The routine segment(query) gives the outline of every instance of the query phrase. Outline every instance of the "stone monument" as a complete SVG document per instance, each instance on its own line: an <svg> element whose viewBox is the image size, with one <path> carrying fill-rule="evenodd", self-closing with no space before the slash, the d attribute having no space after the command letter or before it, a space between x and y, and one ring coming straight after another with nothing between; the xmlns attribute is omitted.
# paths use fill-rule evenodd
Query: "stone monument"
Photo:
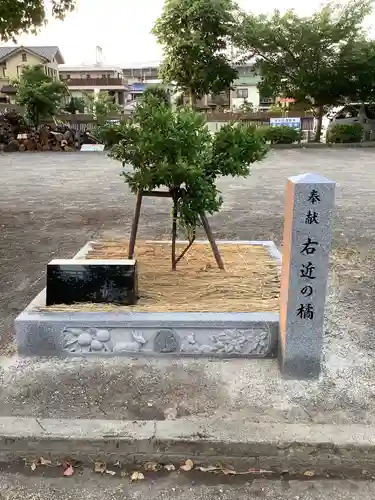
<svg viewBox="0 0 375 500"><path fill-rule="evenodd" d="M329 256L331 244L332 226L335 192L335 183L319 175L309 173L288 178L286 192L286 205L284 227L280 298L280 321L279 360L282 374L289 378L317 378L320 372L323 338L323 322L329 266Z"/></svg>

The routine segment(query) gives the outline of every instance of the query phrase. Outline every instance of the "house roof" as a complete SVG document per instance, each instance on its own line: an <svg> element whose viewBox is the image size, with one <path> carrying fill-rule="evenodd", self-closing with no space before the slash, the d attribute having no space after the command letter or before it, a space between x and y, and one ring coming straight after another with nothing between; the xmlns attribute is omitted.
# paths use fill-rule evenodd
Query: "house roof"
<svg viewBox="0 0 375 500"><path fill-rule="evenodd" d="M59 49L59 47L55 46L0 46L0 62L7 59L10 55L17 52L23 50L35 54L44 59L51 61L55 56L58 63L60 64L64 63L63 57Z"/></svg>
<svg viewBox="0 0 375 500"><path fill-rule="evenodd" d="M67 72L71 73L78 72L84 72L88 71L91 72L110 71L122 73L122 69L121 67L103 64L87 64L77 65L73 66L65 64L59 64L59 72Z"/></svg>

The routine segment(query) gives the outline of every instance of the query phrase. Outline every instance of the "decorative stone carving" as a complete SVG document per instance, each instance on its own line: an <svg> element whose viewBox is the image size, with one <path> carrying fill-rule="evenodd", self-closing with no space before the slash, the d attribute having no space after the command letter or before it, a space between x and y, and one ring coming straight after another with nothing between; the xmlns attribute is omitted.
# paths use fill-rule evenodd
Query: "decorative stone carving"
<svg viewBox="0 0 375 500"><path fill-rule="evenodd" d="M159 353L170 353L177 352L180 346L179 337L177 333L173 330L169 329L164 329L157 332L154 339L154 350Z"/></svg>
<svg viewBox="0 0 375 500"><path fill-rule="evenodd" d="M63 342L63 350L72 353L90 353L88 352L106 353L113 352L114 346L111 337L110 331L105 329L87 328L64 328L63 333L64 337Z"/></svg>
<svg viewBox="0 0 375 500"><path fill-rule="evenodd" d="M121 342L115 346L115 351L118 352L140 352L143 347L147 344L147 342L142 334L133 330L132 333L131 331L133 341L131 342Z"/></svg>
<svg viewBox="0 0 375 500"><path fill-rule="evenodd" d="M236 329L232 330L226 330L221 333L213 335L209 338L212 343L199 344L196 340L194 333L189 334L182 340L180 349L182 353L193 353L225 355L253 356L264 357L269 353L271 338L269 332L258 330L241 330Z"/></svg>

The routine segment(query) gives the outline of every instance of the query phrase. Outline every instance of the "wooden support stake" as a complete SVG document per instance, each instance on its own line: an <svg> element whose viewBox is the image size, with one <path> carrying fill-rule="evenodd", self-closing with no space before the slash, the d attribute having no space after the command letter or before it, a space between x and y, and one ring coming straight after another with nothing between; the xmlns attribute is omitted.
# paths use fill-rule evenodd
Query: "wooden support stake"
<svg viewBox="0 0 375 500"><path fill-rule="evenodd" d="M207 218L205 214L201 214L201 220L208 239L210 243L211 247L213 253L219 269L224 270L224 265L218 248L212 232Z"/></svg>
<svg viewBox="0 0 375 500"><path fill-rule="evenodd" d="M160 197L172 197L171 193L167 191L145 191L143 192L138 192L137 195L135 211L132 223L131 233L129 245L128 258L133 260L137 235L143 196ZM208 239L217 264L220 270L224 270L224 264L212 232L207 218L205 214L201 214L201 218L202 224ZM193 240L183 252L181 256L176 260L176 244L177 222L177 215L175 212L175 206L174 206L172 226L172 269L175 270L177 264L185 254L192 244L195 239L195 233Z"/></svg>
<svg viewBox="0 0 375 500"><path fill-rule="evenodd" d="M131 234L129 244L128 258L133 260L136 240L139 222L142 202L143 193L142 192L138 192L137 194L135 211L132 223Z"/></svg>

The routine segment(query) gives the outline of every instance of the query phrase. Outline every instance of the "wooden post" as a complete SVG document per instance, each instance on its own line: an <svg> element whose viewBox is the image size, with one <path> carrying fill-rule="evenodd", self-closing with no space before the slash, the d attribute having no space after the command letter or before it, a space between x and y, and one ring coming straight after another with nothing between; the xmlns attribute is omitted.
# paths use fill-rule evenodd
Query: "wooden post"
<svg viewBox="0 0 375 500"><path fill-rule="evenodd" d="M205 214L201 214L201 220L212 250L219 269L224 270L224 265L218 248L212 232L207 218Z"/></svg>
<svg viewBox="0 0 375 500"><path fill-rule="evenodd" d="M142 201L143 196L160 197L173 197L169 191L144 191L137 193L136 206L132 224L129 246L128 258L133 260L136 240L140 216ZM205 214L201 214L201 218L202 224L208 239L217 264L219 269L224 270L224 265L218 248L207 218ZM176 260L176 243L177 221L177 216L175 213L175 203L174 205L173 213L172 240L172 267L174 271L178 262L183 257L181 256ZM187 250L193 244L190 241L188 248L184 250L183 255L185 254Z"/></svg>
<svg viewBox="0 0 375 500"><path fill-rule="evenodd" d="M132 223L131 234L129 244L128 258L133 260L136 240L139 222L141 208L142 202L142 192L138 192L137 195L135 211Z"/></svg>

